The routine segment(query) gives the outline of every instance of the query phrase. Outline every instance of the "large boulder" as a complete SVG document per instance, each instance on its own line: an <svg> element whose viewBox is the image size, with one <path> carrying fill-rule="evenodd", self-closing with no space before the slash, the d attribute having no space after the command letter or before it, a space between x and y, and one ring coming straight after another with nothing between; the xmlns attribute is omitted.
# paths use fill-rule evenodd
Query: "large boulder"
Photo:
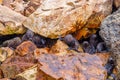
<svg viewBox="0 0 120 80"><path fill-rule="evenodd" d="M101 29L100 32L101 37L102 37L111 51L113 55L114 58L116 59L119 70L120 70L120 9L119 7L118 11L115 12L107 17L102 23L100 29Z"/></svg>
<svg viewBox="0 0 120 80"><path fill-rule="evenodd" d="M41 54L38 59L39 62L41 66L40 66L38 70L39 70L39 72L37 76L37 80L106 80L106 71L103 65L104 65L103 60L102 62L101 58L96 55L82 54L83 53L79 54L68 54L65 56L58 56L51 54ZM105 63L105 60L104 61Z"/></svg>
<svg viewBox="0 0 120 80"><path fill-rule="evenodd" d="M28 28L34 32L39 34L45 37L54 38L58 38L59 35L64 36L69 33L71 33L75 32L75 31L86 27L87 28L98 28L98 27L100 23L107 15L111 13L112 7L112 0L78 0L69 0L71 1L65 0L41 0L41 4L39 8L32 14L27 19L23 24L24 24L24 26ZM78 32L79 34L77 36L78 40L79 39L82 37L78 36L80 34L79 32L81 31L77 31L76 35Z"/></svg>
<svg viewBox="0 0 120 80"><path fill-rule="evenodd" d="M27 17L25 17L22 15L16 12L15 12L7 7L0 5L0 35L4 35L17 34L23 34L25 31L25 29L22 24L26 18Z"/></svg>

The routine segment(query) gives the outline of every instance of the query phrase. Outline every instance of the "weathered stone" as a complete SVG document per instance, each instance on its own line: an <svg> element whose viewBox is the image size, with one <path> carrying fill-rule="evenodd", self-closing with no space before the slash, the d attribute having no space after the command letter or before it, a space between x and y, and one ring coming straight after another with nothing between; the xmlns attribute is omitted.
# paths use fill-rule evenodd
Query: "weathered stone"
<svg viewBox="0 0 120 80"><path fill-rule="evenodd" d="M0 71L0 79L3 78L3 74L1 68Z"/></svg>
<svg viewBox="0 0 120 80"><path fill-rule="evenodd" d="M49 53L49 48L45 47L47 48L38 48L34 50L34 55L36 59L38 59L40 55L45 53Z"/></svg>
<svg viewBox="0 0 120 80"><path fill-rule="evenodd" d="M3 62L4 61L14 53L14 51L7 47L1 47L0 50L0 62Z"/></svg>
<svg viewBox="0 0 120 80"><path fill-rule="evenodd" d="M0 80L12 80L7 78L3 78L1 79Z"/></svg>
<svg viewBox="0 0 120 80"><path fill-rule="evenodd" d="M106 44L109 48L112 53L114 58L116 59L119 69L120 71L120 9L117 9L119 10L115 12L107 17L102 23L100 29L101 29L100 32L101 37L103 38L106 43Z"/></svg>
<svg viewBox="0 0 120 80"><path fill-rule="evenodd" d="M75 53L79 53L71 49L70 51L68 46L69 45L67 45L63 42L59 40L58 40L56 44L52 46L49 52L49 53L53 53L54 54L63 56L64 55L74 52ZM83 52L82 48L80 47L82 46L79 46L78 51Z"/></svg>
<svg viewBox="0 0 120 80"><path fill-rule="evenodd" d="M98 28L99 25L102 19L106 16L111 13L112 5L112 0L100 0L102 1L94 0L70 0L72 1L64 0L60 0L62 1L56 0L43 0L39 8L32 14L29 17L23 24L24 24L24 26L28 28L34 32L39 34L45 37L54 38L58 38L59 35L64 36L69 33L75 32L77 30L81 29L82 27L93 28Z"/></svg>
<svg viewBox="0 0 120 80"><path fill-rule="evenodd" d="M13 11L5 6L0 5L0 35L5 35L16 34L20 34L24 33L26 29L22 26L22 24L26 18L27 17L25 17L18 13Z"/></svg>
<svg viewBox="0 0 120 80"><path fill-rule="evenodd" d="M22 14L22 15L29 16L31 14L39 7L40 3L41 0L4 0L0 3L2 3L2 5L6 6L13 10Z"/></svg>
<svg viewBox="0 0 120 80"><path fill-rule="evenodd" d="M23 56L30 53L33 53L36 48L37 48L35 44L30 41L25 41L19 45L16 49L15 52L21 56Z"/></svg>
<svg viewBox="0 0 120 80"><path fill-rule="evenodd" d="M21 41L22 42L20 38L21 37L17 37L13 38L9 40L4 41L2 44L3 47L7 47L15 49L19 44L20 46Z"/></svg>
<svg viewBox="0 0 120 80"><path fill-rule="evenodd" d="M28 16L34 12L40 5L41 4L41 0L30 0L29 4L27 6L24 11L24 15L27 16Z"/></svg>
<svg viewBox="0 0 120 80"><path fill-rule="evenodd" d="M81 54L68 54L65 56L58 56L51 54L42 54L40 55L38 60L41 66L39 68L40 72L39 70L39 75L36 76L40 77L36 79L39 80L106 80L106 71L104 67L103 66L103 61L101 61L101 60L97 55Z"/></svg>
<svg viewBox="0 0 120 80"><path fill-rule="evenodd" d="M116 8L120 7L120 0L113 0L114 2L114 4Z"/></svg>
<svg viewBox="0 0 120 80"><path fill-rule="evenodd" d="M34 56L32 54L28 54L28 55L22 57L18 56L12 56L4 61L1 65L0 68L2 70L4 77L9 78L15 78L16 75L20 73L33 66L35 62Z"/></svg>
<svg viewBox="0 0 120 80"><path fill-rule="evenodd" d="M18 80L36 80L37 78L37 65L33 65L35 66L28 68L30 69L27 69L23 72L17 75L15 79Z"/></svg>

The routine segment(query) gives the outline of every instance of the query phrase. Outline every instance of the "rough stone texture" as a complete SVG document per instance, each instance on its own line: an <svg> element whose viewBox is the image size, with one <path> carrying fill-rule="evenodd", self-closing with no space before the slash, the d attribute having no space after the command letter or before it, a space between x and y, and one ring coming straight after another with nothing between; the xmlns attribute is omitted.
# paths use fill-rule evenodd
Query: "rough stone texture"
<svg viewBox="0 0 120 80"><path fill-rule="evenodd" d="M4 35L17 34L21 34L25 32L25 29L22 25L22 24L26 18L27 17L25 17L18 13L13 11L10 9L4 6L0 5L0 35Z"/></svg>
<svg viewBox="0 0 120 80"><path fill-rule="evenodd" d="M0 50L0 62L3 62L4 61L14 53L14 51L7 47L1 47Z"/></svg>
<svg viewBox="0 0 120 80"><path fill-rule="evenodd" d="M36 59L38 59L40 55L45 53L49 53L49 48L45 47L47 48L38 48L34 50L34 55Z"/></svg>
<svg viewBox="0 0 120 80"><path fill-rule="evenodd" d="M3 0L2 3L2 5L6 6L13 10L22 14L22 15L29 16L31 14L39 7L40 3L41 0Z"/></svg>
<svg viewBox="0 0 120 80"><path fill-rule="evenodd" d="M29 17L23 24L24 24L24 26L28 28L34 32L46 37L53 38L58 38L59 35L64 36L69 33L75 32L77 30L81 29L82 27L93 28L98 28L99 25L102 19L106 16L111 13L112 5L112 0L79 0L70 0L72 1L64 0L41 0L41 4L39 8L32 14ZM80 38L79 36L78 38Z"/></svg>
<svg viewBox="0 0 120 80"><path fill-rule="evenodd" d="M7 78L3 78L1 79L0 80L12 80Z"/></svg>
<svg viewBox="0 0 120 80"><path fill-rule="evenodd" d="M15 51L15 52L21 56L23 56L27 54L33 53L36 48L37 48L35 44L30 41L25 41L18 46L17 47Z"/></svg>
<svg viewBox="0 0 120 80"><path fill-rule="evenodd" d="M73 52L74 53L78 53L78 52L71 49L70 51L68 45L63 42L59 40L58 40L56 44L52 46L49 52L50 53L56 54L57 55L61 55L62 56ZM81 45L80 47L79 45L78 51L83 52Z"/></svg>
<svg viewBox="0 0 120 80"><path fill-rule="evenodd" d="M106 71L104 67L103 68L103 63L99 57L95 55L83 54L69 54L65 56L59 56L59 57L55 55L51 54L42 54L40 55L38 60L41 66L38 68L40 69L39 74L37 80L106 80Z"/></svg>
<svg viewBox="0 0 120 80"><path fill-rule="evenodd" d="M119 68L120 70L120 8L119 10L108 16L102 23L100 29L101 29L100 32L101 37L102 37L111 51L113 55L117 62Z"/></svg>
<svg viewBox="0 0 120 80"><path fill-rule="evenodd" d="M24 15L27 16L28 16L34 12L41 4L41 1L40 3L41 0L30 0L30 1L24 11Z"/></svg>
<svg viewBox="0 0 120 80"><path fill-rule="evenodd" d="M116 8L120 7L120 0L114 0L114 4Z"/></svg>
<svg viewBox="0 0 120 80"><path fill-rule="evenodd" d="M1 68L0 71L0 79L3 78L3 74Z"/></svg>
<svg viewBox="0 0 120 80"><path fill-rule="evenodd" d="M37 71L38 73L37 69L37 65L33 65L35 66L28 68L30 69L27 69L23 72L17 75L15 79L16 80L36 80L37 76Z"/></svg>
<svg viewBox="0 0 120 80"><path fill-rule="evenodd" d="M9 78L15 78L16 75L20 73L33 66L35 62L34 56L30 54L27 55L23 57L17 56L12 56L4 61L0 67L1 71L2 70L4 77Z"/></svg>

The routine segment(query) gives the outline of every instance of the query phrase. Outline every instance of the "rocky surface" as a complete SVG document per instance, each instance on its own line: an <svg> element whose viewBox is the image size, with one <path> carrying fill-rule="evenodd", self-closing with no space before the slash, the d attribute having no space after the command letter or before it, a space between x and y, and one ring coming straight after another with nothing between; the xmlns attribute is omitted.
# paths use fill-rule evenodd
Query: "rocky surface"
<svg viewBox="0 0 120 80"><path fill-rule="evenodd" d="M74 52L73 53L79 53L79 52L83 52L83 50L80 45L78 46L78 51L74 51L75 50L69 49L69 46L65 44L65 43L59 40L57 41L57 43L51 47L49 52L53 54L60 55L61 56ZM78 51L80 51L78 52Z"/></svg>
<svg viewBox="0 0 120 80"><path fill-rule="evenodd" d="M34 12L39 6L40 4L40 0L2 0L1 4L8 7L13 10L22 14L23 15L28 16Z"/></svg>
<svg viewBox="0 0 120 80"><path fill-rule="evenodd" d="M30 41L26 41L22 43L18 46L17 47L15 51L15 52L21 56L25 56L27 54L32 54L36 48L37 48L35 44Z"/></svg>
<svg viewBox="0 0 120 80"><path fill-rule="evenodd" d="M102 20L106 16L111 13L112 5L112 0L100 0L102 1L94 0L70 0L72 1L64 0L60 0L62 1L56 0L43 0L39 8L32 14L27 19L23 24L24 24L24 26L28 28L34 32L39 34L45 37L52 38L58 38L59 35L64 36L69 33L75 32L75 31L80 29L84 27L89 28L98 28L99 25ZM81 37L77 35L76 35L79 40ZM80 32L79 30L78 32ZM76 34L78 34L77 32Z"/></svg>
<svg viewBox="0 0 120 80"><path fill-rule="evenodd" d="M4 61L9 57L13 55L14 51L8 47L1 47L0 50L0 62L3 62Z"/></svg>
<svg viewBox="0 0 120 80"><path fill-rule="evenodd" d="M114 2L115 7L118 8L120 7L120 0L113 0Z"/></svg>
<svg viewBox="0 0 120 80"><path fill-rule="evenodd" d="M112 53L114 58L116 59L118 67L119 67L119 71L120 69L120 9L117 9L119 10L115 12L107 17L102 23L100 29L101 29L100 32L101 37L103 38L107 45L108 48L109 46L109 50L110 49Z"/></svg>
<svg viewBox="0 0 120 80"><path fill-rule="evenodd" d="M12 56L5 61L4 61L0 67L1 71L2 69L3 75L6 79L7 78L15 78L16 75L20 73L33 66L35 62L33 55L29 54L23 57L17 56Z"/></svg>
<svg viewBox="0 0 120 80"><path fill-rule="evenodd" d="M65 56L59 57L52 54L42 54L40 55L38 60L41 66L38 68L40 69L39 73L43 75L43 76L38 75L39 79L36 80L60 80L58 79L63 80L88 80L86 79L91 80L106 80L106 71L104 67L103 68L103 63L100 58L95 55L83 54L69 54Z"/></svg>
<svg viewBox="0 0 120 80"><path fill-rule="evenodd" d="M15 79L18 80L36 80L38 71L37 70L37 65L33 66L28 69L27 69L23 72L17 75ZM28 74L29 74L29 75L28 76Z"/></svg>
<svg viewBox="0 0 120 80"><path fill-rule="evenodd" d="M27 17L25 17L22 15L16 12L15 12L9 8L8 8L4 6L0 5L0 35L4 35L17 34L23 34L24 33L26 29L22 26L22 24L26 18Z"/></svg>

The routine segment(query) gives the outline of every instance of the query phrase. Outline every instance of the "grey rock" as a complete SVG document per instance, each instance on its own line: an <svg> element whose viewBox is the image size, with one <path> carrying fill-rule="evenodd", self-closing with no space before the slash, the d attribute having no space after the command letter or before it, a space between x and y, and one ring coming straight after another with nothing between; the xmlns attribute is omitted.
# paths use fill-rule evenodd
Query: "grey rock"
<svg viewBox="0 0 120 80"><path fill-rule="evenodd" d="M2 45L4 47L9 47L15 49L19 44L20 46L21 41L22 42L20 38L19 37L15 37L15 38L8 40L4 41Z"/></svg>
<svg viewBox="0 0 120 80"><path fill-rule="evenodd" d="M120 7L117 11L107 17L102 23L100 29L101 29L100 32L101 37L103 38L109 48L112 53L112 55L116 60L117 66L118 64L118 69L120 69Z"/></svg>

